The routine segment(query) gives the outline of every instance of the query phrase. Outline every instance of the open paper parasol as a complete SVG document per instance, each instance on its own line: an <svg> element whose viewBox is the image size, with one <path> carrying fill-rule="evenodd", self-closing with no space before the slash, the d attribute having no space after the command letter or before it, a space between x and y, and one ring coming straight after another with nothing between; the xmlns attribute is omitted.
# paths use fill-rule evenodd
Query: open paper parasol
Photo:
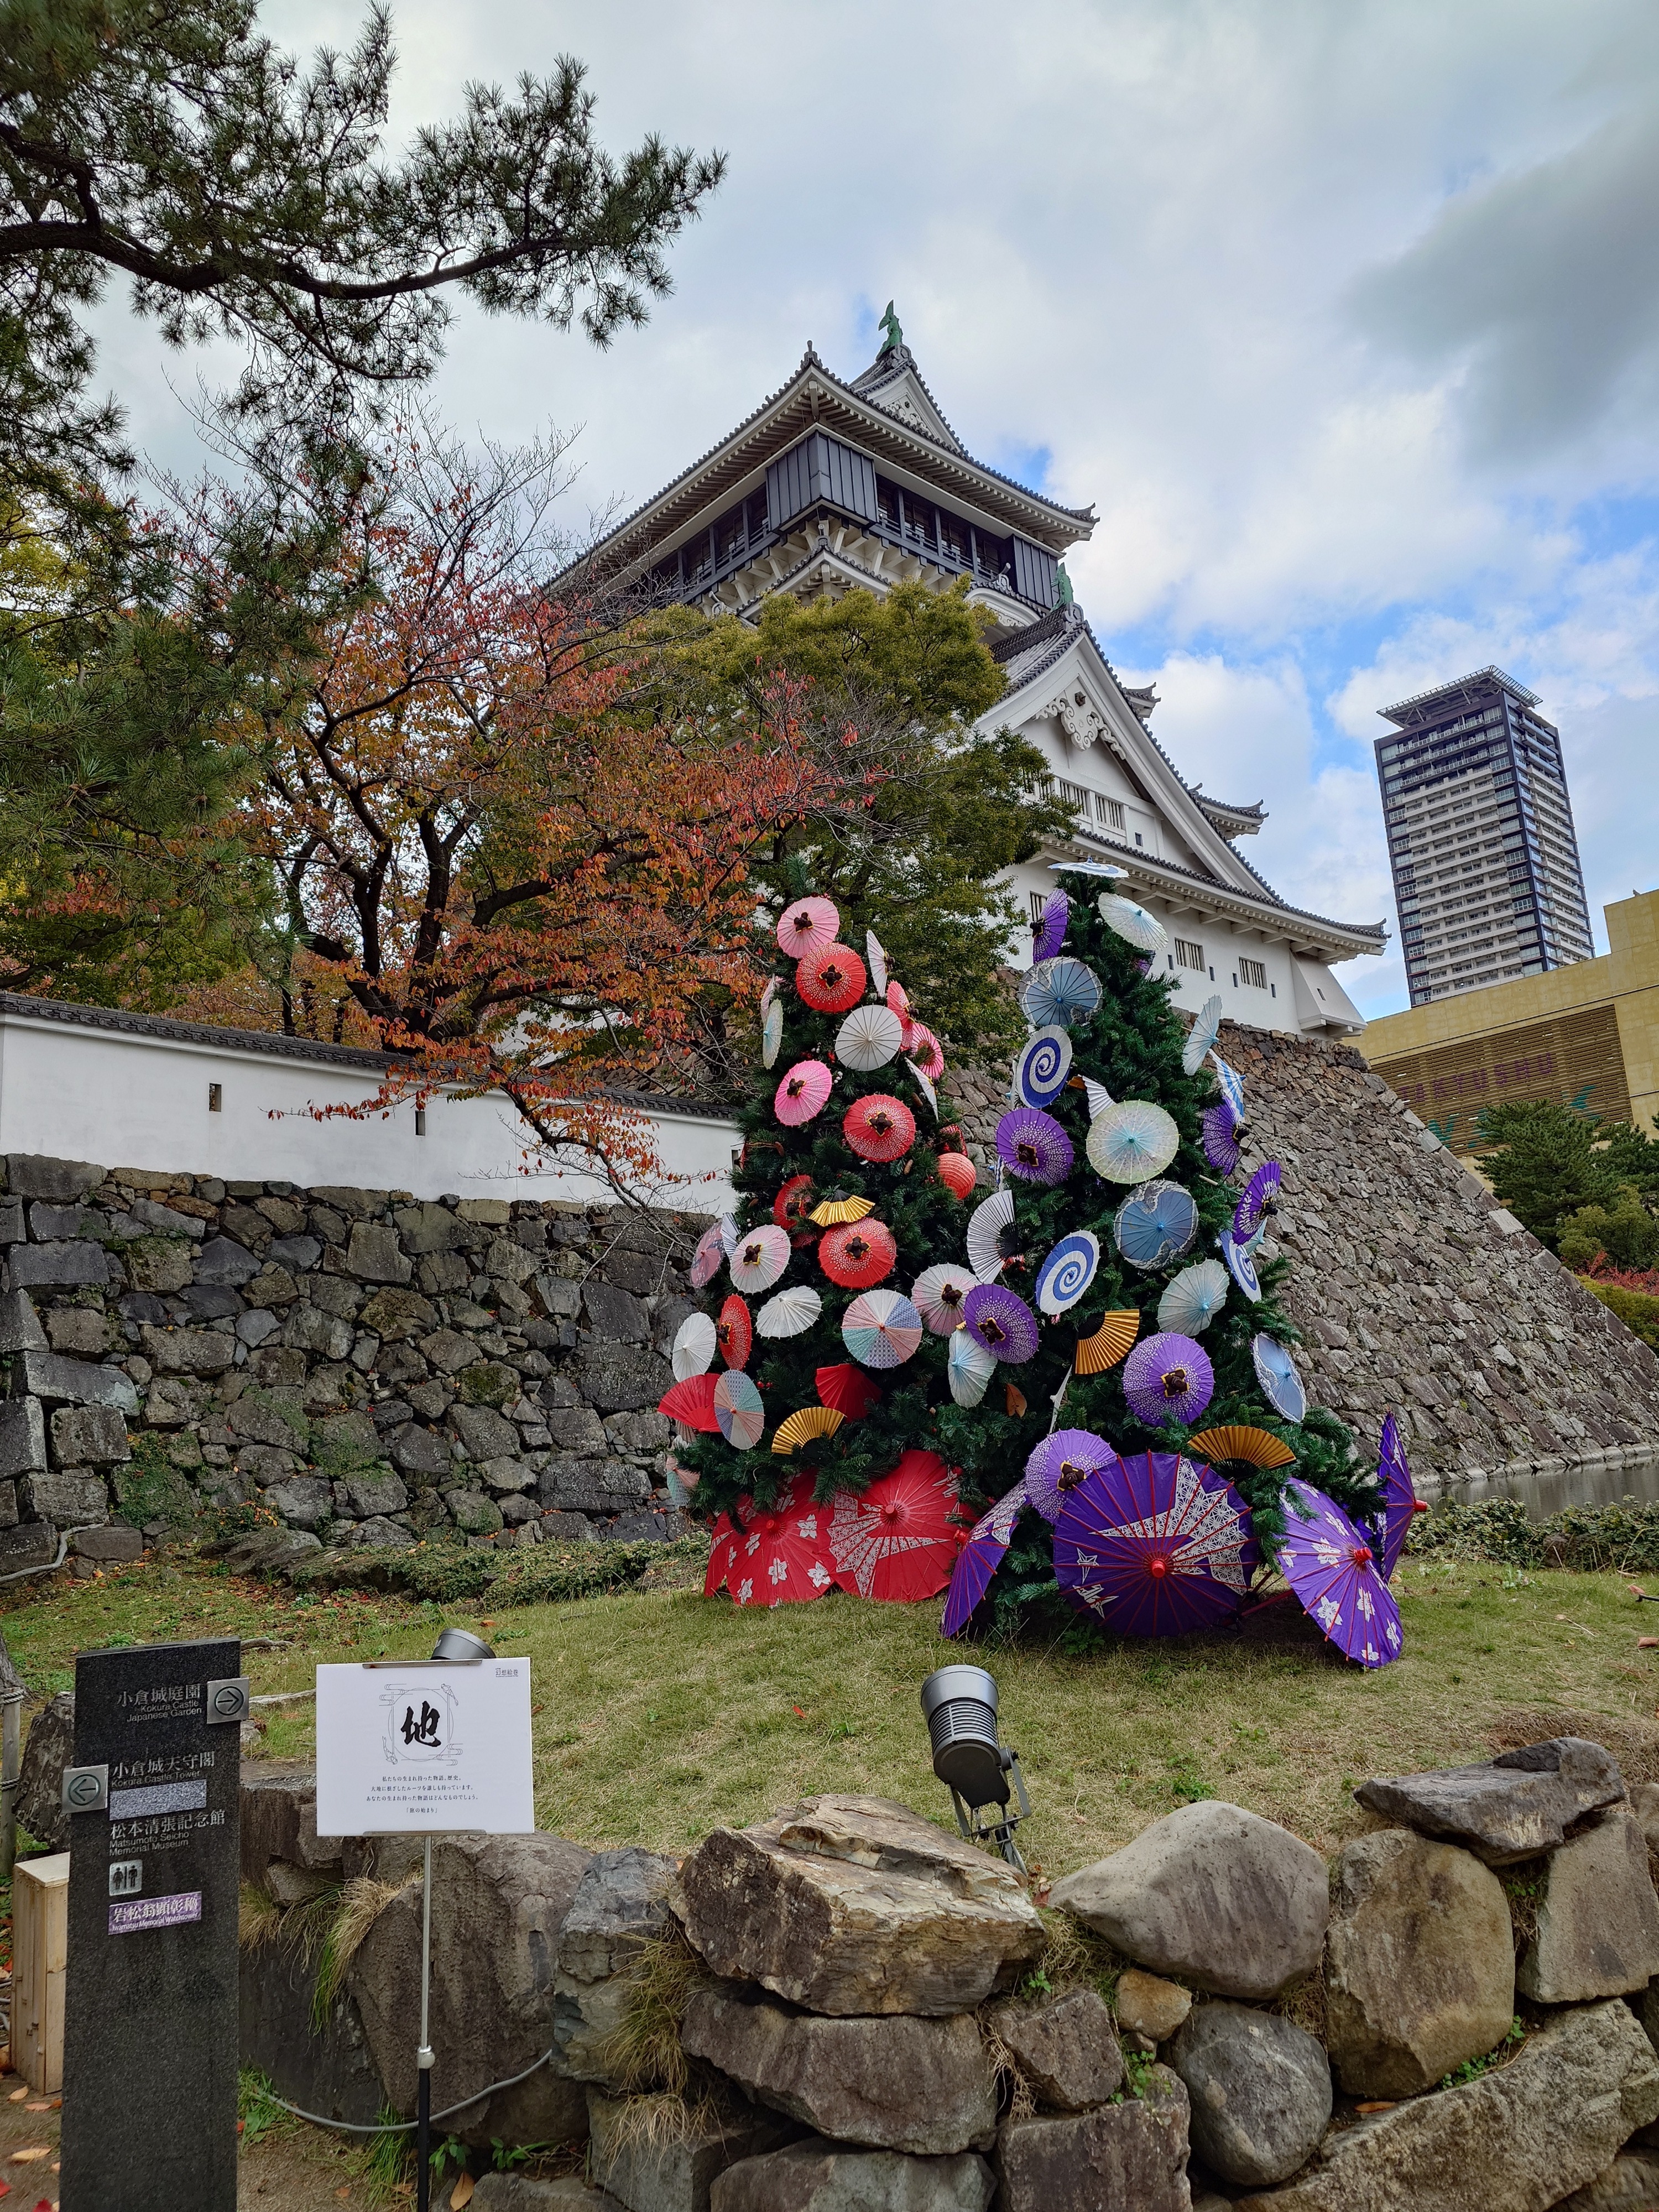
<svg viewBox="0 0 1659 2212"><path fill-rule="evenodd" d="M778 996L781 988L781 978L773 975L768 980L763 988L759 1002L759 1011L763 1018Z"/></svg>
<svg viewBox="0 0 1659 2212"><path fill-rule="evenodd" d="M933 1079L919 1064L907 1058L904 1063L937 1120L939 1112L938 1097Z"/></svg>
<svg viewBox="0 0 1659 2212"><path fill-rule="evenodd" d="M735 1292L723 1302L716 1328L716 1339L722 1358L727 1369L745 1368L752 1347L754 1328L747 1302Z"/></svg>
<svg viewBox="0 0 1659 2212"><path fill-rule="evenodd" d="M1160 1329L1176 1331L1195 1336L1201 1334L1224 1304L1230 1288L1227 1271L1218 1261L1208 1259L1183 1268L1167 1285L1160 1300L1158 1316Z"/></svg>
<svg viewBox="0 0 1659 2212"><path fill-rule="evenodd" d="M1190 1436L1186 1449L1189 1455L1212 1464L1236 1461L1268 1469L1295 1463L1295 1454L1279 1438L1261 1428L1246 1425L1222 1425Z"/></svg>
<svg viewBox="0 0 1659 2212"><path fill-rule="evenodd" d="M1383 1421L1380 1441L1378 1473L1383 1486L1385 1501L1381 1569L1384 1581L1391 1582L1414 1516L1429 1510L1425 1503L1418 1498L1395 1414L1390 1411Z"/></svg>
<svg viewBox="0 0 1659 2212"><path fill-rule="evenodd" d="M997 1362L964 1328L955 1332L950 1339L947 1359L947 1382L955 1404L969 1408L981 1403L992 1376L996 1373Z"/></svg>
<svg viewBox="0 0 1659 2212"><path fill-rule="evenodd" d="M1051 1115L1037 1109L1018 1107L1002 1115L995 1130L997 1153L1012 1175L1036 1184L1052 1187L1066 1180L1075 1158L1071 1141L1061 1124Z"/></svg>
<svg viewBox="0 0 1659 2212"><path fill-rule="evenodd" d="M775 1000L766 1010L763 1018L762 1049L763 1066L769 1070L774 1066L781 1046L783 1027L783 1011L781 1003Z"/></svg>
<svg viewBox="0 0 1659 2212"><path fill-rule="evenodd" d="M785 1339L801 1334L816 1323L823 1310L820 1294L809 1285L798 1285L781 1291L766 1303L755 1317L756 1333L765 1339Z"/></svg>
<svg viewBox="0 0 1659 2212"><path fill-rule="evenodd" d="M890 979L884 992L885 1003L899 1018L905 1032L907 1049L912 1025L908 998L902 986L896 980Z"/></svg>
<svg viewBox="0 0 1659 2212"><path fill-rule="evenodd" d="M866 960L872 988L878 996L884 1000L889 981L885 951L873 931L867 930L866 940Z"/></svg>
<svg viewBox="0 0 1659 2212"><path fill-rule="evenodd" d="M964 1301L964 1330L999 1362L1017 1365L1030 1359L1037 1350L1040 1329L1036 1317L1018 1295L1001 1284L977 1283Z"/></svg>
<svg viewBox="0 0 1659 2212"><path fill-rule="evenodd" d="M1195 1073L1216 1043L1223 1016L1223 1001L1218 994L1207 1000L1194 1019L1185 1041L1182 1058L1182 1070L1188 1077Z"/></svg>
<svg viewBox="0 0 1659 2212"><path fill-rule="evenodd" d="M842 1119L842 1131L850 1147L860 1158L874 1163L890 1163L902 1158L915 1140L915 1121L908 1108L896 1097L883 1094L871 1094L856 1101Z"/></svg>
<svg viewBox="0 0 1659 2212"><path fill-rule="evenodd" d="M688 1428L711 1434L720 1431L715 1412L715 1394L718 1378L706 1371L673 1382L659 1404L659 1412Z"/></svg>
<svg viewBox="0 0 1659 2212"><path fill-rule="evenodd" d="M1175 1454L1146 1453L1114 1460L1068 1492L1054 1528L1054 1557L1057 1582L1072 1604L1121 1633L1139 1636L1179 1635L1212 1626L1237 1614L1259 1556L1243 1500L1224 1479Z"/></svg>
<svg viewBox="0 0 1659 2212"><path fill-rule="evenodd" d="M688 1277L693 1287L701 1288L711 1281L726 1259L726 1251L720 1226L717 1223L703 1232L695 1249Z"/></svg>
<svg viewBox="0 0 1659 2212"><path fill-rule="evenodd" d="M1057 955L1064 944L1069 920L1069 902L1065 891L1057 890L1048 896L1044 902L1041 921L1035 927L1031 957L1034 964L1043 963Z"/></svg>
<svg viewBox="0 0 1659 2212"><path fill-rule="evenodd" d="M1218 1082L1224 1101L1232 1113L1236 1125L1243 1127L1247 1119L1243 1081L1237 1073L1212 1049L1211 1055Z"/></svg>
<svg viewBox="0 0 1659 2212"><path fill-rule="evenodd" d="M1114 1236L1119 1252L1128 1263L1144 1270L1164 1266L1184 1256L1196 1240L1200 1223L1196 1203L1185 1188L1170 1182L1154 1181L1143 1184L1121 1202L1114 1218Z"/></svg>
<svg viewBox="0 0 1659 2212"><path fill-rule="evenodd" d="M985 1284L999 1279L1006 1255L1001 1246L1002 1237L1012 1227L1014 1218L1014 1198L1011 1190L994 1193L975 1207L969 1221L965 1238L968 1263L977 1279Z"/></svg>
<svg viewBox="0 0 1659 2212"><path fill-rule="evenodd" d="M1268 1160L1254 1170L1235 1209L1232 1233L1236 1241L1243 1242L1254 1235L1277 1198L1281 1184L1281 1172L1278 1161Z"/></svg>
<svg viewBox="0 0 1659 2212"><path fill-rule="evenodd" d="M801 1408L787 1415L775 1432L770 1449L775 1455L787 1455L801 1444L834 1432L844 1423L845 1415L835 1409L819 1406Z"/></svg>
<svg viewBox="0 0 1659 2212"><path fill-rule="evenodd" d="M937 1156L935 1170L940 1179L959 1200L965 1200L977 1183L977 1170L973 1162L964 1153L951 1152Z"/></svg>
<svg viewBox="0 0 1659 2212"><path fill-rule="evenodd" d="M1083 963L1067 955L1033 966L1020 989L1020 1006L1033 1028L1057 1025L1066 1027L1095 1013L1102 1001L1102 988L1097 975Z"/></svg>
<svg viewBox="0 0 1659 2212"><path fill-rule="evenodd" d="M1401 1644L1399 1610L1369 1543L1347 1515L1325 1494L1296 1478L1284 1485L1285 1534L1277 1551L1277 1565L1305 1610L1332 1644L1347 1657L1370 1669L1385 1665L1398 1656Z"/></svg>
<svg viewBox="0 0 1659 2212"><path fill-rule="evenodd" d="M853 949L836 942L803 959L797 968L796 987L803 1001L817 1012L842 1014L851 1010L864 995L866 981L865 965Z"/></svg>
<svg viewBox="0 0 1659 2212"><path fill-rule="evenodd" d="M945 1059L942 1047L935 1035L926 1024L913 1022L908 1024L903 1048L906 1056L931 1082L937 1083L944 1074Z"/></svg>
<svg viewBox="0 0 1659 2212"><path fill-rule="evenodd" d="M956 1477L937 1454L913 1449L905 1452L892 1473L872 1482L862 1493L836 1492L830 1534L830 1548L838 1585L865 1598L881 1601L920 1602L933 1596L946 1586L964 1534L953 1516L957 1496Z"/></svg>
<svg viewBox="0 0 1659 2212"><path fill-rule="evenodd" d="M781 1080L775 1096L775 1112L779 1121L787 1127L802 1126L817 1114L829 1098L834 1079L832 1071L822 1060L809 1059L795 1063Z"/></svg>
<svg viewBox="0 0 1659 2212"><path fill-rule="evenodd" d="M832 1227L864 1219L875 1210L873 1202L860 1194L833 1195L812 1206L808 1218L819 1228Z"/></svg>
<svg viewBox="0 0 1659 2212"><path fill-rule="evenodd" d="M1034 1287L1040 1311L1054 1317L1069 1310L1086 1294L1099 1265L1100 1251L1098 1239L1089 1231L1071 1232L1055 1243L1039 1267Z"/></svg>
<svg viewBox="0 0 1659 2212"><path fill-rule="evenodd" d="M1116 1459L1113 1446L1094 1432L1081 1429L1065 1429L1053 1431L1031 1451L1025 1465L1024 1482L1031 1502L1050 1523L1057 1519L1066 1495L1090 1473Z"/></svg>
<svg viewBox="0 0 1659 2212"><path fill-rule="evenodd" d="M1161 1331L1139 1341L1126 1358L1122 1382L1125 1399L1138 1418L1151 1427L1171 1419L1185 1424L1199 1418L1213 1395L1214 1375L1210 1358L1195 1340L1179 1333Z"/></svg>
<svg viewBox="0 0 1659 2212"><path fill-rule="evenodd" d="M1270 1407L1285 1420L1299 1425L1306 1413L1307 1405L1305 1390L1289 1350L1268 1335L1258 1333L1252 1340L1252 1358L1257 1378Z"/></svg>
<svg viewBox="0 0 1659 2212"><path fill-rule="evenodd" d="M803 1234L813 1201L813 1186L810 1174L798 1173L786 1182L775 1197L772 1208L773 1220L792 1234L792 1241L801 1245L812 1241L809 1234Z"/></svg>
<svg viewBox="0 0 1659 2212"><path fill-rule="evenodd" d="M726 1513L722 1511L713 1524L710 1560L706 1574L704 1596L711 1598L725 1589L728 1572L737 1556L739 1533Z"/></svg>
<svg viewBox="0 0 1659 2212"><path fill-rule="evenodd" d="M882 1288L862 1292L849 1304L842 1320L842 1338L854 1358L867 1367L879 1370L901 1365L911 1358L921 1342L923 1330L920 1315L911 1301L896 1291Z"/></svg>
<svg viewBox="0 0 1659 2212"><path fill-rule="evenodd" d="M1142 953L1158 953L1166 950L1169 941L1167 933L1158 919L1141 905L1119 894L1102 893L1096 902L1102 919L1113 932Z"/></svg>
<svg viewBox="0 0 1659 2212"><path fill-rule="evenodd" d="M1114 1310L1105 1314L1097 1330L1089 1337L1078 1340L1074 1359L1075 1370L1079 1374L1092 1375L1107 1371L1125 1357L1138 1338L1140 1317L1138 1309Z"/></svg>
<svg viewBox="0 0 1659 2212"><path fill-rule="evenodd" d="M735 1249L738 1240L739 1232L735 1217L728 1213L720 1217L717 1224L721 1238L723 1251L728 1259Z"/></svg>
<svg viewBox="0 0 1659 2212"><path fill-rule="evenodd" d="M735 1544L733 1560L726 1573L726 1587L737 1605L772 1607L788 1602L811 1601L832 1587L833 1577L827 1549L829 1509L817 1504L811 1497L816 1475L808 1468L793 1476L771 1508L751 1508Z"/></svg>
<svg viewBox="0 0 1659 2212"><path fill-rule="evenodd" d="M830 1280L843 1288L863 1290L882 1282L896 1262L897 1248L890 1231L878 1220L870 1218L857 1223L846 1224L827 1231L818 1244L818 1262Z"/></svg>
<svg viewBox="0 0 1659 2212"><path fill-rule="evenodd" d="M1230 1107L1224 1102L1204 1109L1201 1116L1201 1142L1207 1163L1224 1176L1230 1176L1238 1166L1241 1149L1238 1139L1238 1126Z"/></svg>
<svg viewBox="0 0 1659 2212"><path fill-rule="evenodd" d="M808 896L796 901L786 908L776 927L777 941L787 957L798 961L826 948L836 940L840 919L838 910L832 902L822 896Z"/></svg>
<svg viewBox="0 0 1659 2212"><path fill-rule="evenodd" d="M1251 1253L1233 1239L1230 1233L1223 1232L1218 1241L1224 1262L1236 1284L1253 1303L1260 1301L1261 1290Z"/></svg>
<svg viewBox="0 0 1659 2212"><path fill-rule="evenodd" d="M961 1326L965 1297L976 1279L970 1269L951 1264L936 1264L921 1272L912 1286L911 1297L927 1328L937 1334L949 1336Z"/></svg>
<svg viewBox="0 0 1659 2212"><path fill-rule="evenodd" d="M848 1420L862 1419L880 1400L882 1394L879 1388L864 1370L847 1362L819 1367L815 1372L815 1384L821 1404L842 1413Z"/></svg>
<svg viewBox="0 0 1659 2212"><path fill-rule="evenodd" d="M1073 1048L1068 1032L1061 1027L1051 1026L1036 1030L1018 1054L1013 1067L1013 1091L1018 1102L1031 1108L1048 1108L1066 1085L1073 1059Z"/></svg>
<svg viewBox="0 0 1659 2212"><path fill-rule="evenodd" d="M748 1450L758 1443L764 1429L764 1410L759 1390L750 1377L740 1369L732 1368L720 1376L714 1390L714 1407L720 1433L735 1449Z"/></svg>
<svg viewBox="0 0 1659 2212"><path fill-rule="evenodd" d="M1115 1104L1091 1122L1085 1146L1091 1165L1105 1179L1122 1183L1139 1183L1158 1174L1172 1161L1180 1142L1178 1128L1172 1117L1162 1108L1150 1101L1131 1100Z"/></svg>
<svg viewBox="0 0 1659 2212"><path fill-rule="evenodd" d="M707 1314L695 1313L688 1316L677 1333L672 1346L672 1363L676 1379L684 1380L708 1371L712 1366L717 1347L715 1324Z"/></svg>
<svg viewBox="0 0 1659 2212"><path fill-rule="evenodd" d="M1029 1502L1026 1484L1022 1478L975 1523L952 1569L941 1632L948 1638L961 1633L985 1595L994 1572L1006 1553L1018 1516Z"/></svg>
<svg viewBox="0 0 1659 2212"><path fill-rule="evenodd" d="M740 1290L755 1292L769 1290L781 1279L788 1266L791 1247L788 1233L770 1223L744 1231L727 1263L732 1281Z"/></svg>
<svg viewBox="0 0 1659 2212"><path fill-rule="evenodd" d="M856 1006L842 1023L836 1035L836 1054L843 1064L860 1073L869 1073L891 1060L900 1051L903 1028L897 1017L884 1005L866 1004Z"/></svg>

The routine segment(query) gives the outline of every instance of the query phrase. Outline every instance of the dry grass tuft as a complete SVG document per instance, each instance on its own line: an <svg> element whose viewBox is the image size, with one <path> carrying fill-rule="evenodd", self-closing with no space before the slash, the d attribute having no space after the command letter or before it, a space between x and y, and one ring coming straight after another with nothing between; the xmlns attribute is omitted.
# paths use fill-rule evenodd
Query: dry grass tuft
<svg viewBox="0 0 1659 2212"><path fill-rule="evenodd" d="M281 1938L284 1915L281 1907L265 1892L246 1881L240 1886L239 1902L238 1940L240 1948L252 1952Z"/></svg>
<svg viewBox="0 0 1659 2212"><path fill-rule="evenodd" d="M331 2014L343 1990L346 1977L358 1949L381 1913L405 1889L417 1886L420 1875L413 1873L402 1884L392 1885L368 1876L353 1877L328 1901L331 1910L320 1923L320 1949L313 1998L313 2024L320 2031Z"/></svg>
<svg viewBox="0 0 1659 2212"><path fill-rule="evenodd" d="M732 2113L712 2095L689 2100L682 2094L664 2091L629 2096L621 2100L620 2114L608 2124L603 2159L593 2139L590 2138L589 2160L600 2187L605 2186L617 2163L626 2152L643 2148L661 2150L696 2136L738 2130Z"/></svg>
<svg viewBox="0 0 1659 2212"><path fill-rule="evenodd" d="M1267 2008L1323 2042L1327 2027L1327 1994L1322 1963L1288 1988Z"/></svg>
<svg viewBox="0 0 1659 2212"><path fill-rule="evenodd" d="M975 2019L986 2054L996 2080L999 2109L1003 2117L1018 2120L1033 2117L1037 2106L1034 2090L1015 2053L999 2033L993 2021L996 2008L1006 2000L994 1999L980 2007Z"/></svg>
<svg viewBox="0 0 1659 2212"><path fill-rule="evenodd" d="M711 1981L708 1969L672 1920L665 1930L642 1943L627 1972L628 1993L622 2021L602 2041L598 2054L600 2067L631 2096L648 2103L653 2094L662 2093L682 2105L690 2077L689 2062L680 2040L680 2027L691 1996Z"/></svg>

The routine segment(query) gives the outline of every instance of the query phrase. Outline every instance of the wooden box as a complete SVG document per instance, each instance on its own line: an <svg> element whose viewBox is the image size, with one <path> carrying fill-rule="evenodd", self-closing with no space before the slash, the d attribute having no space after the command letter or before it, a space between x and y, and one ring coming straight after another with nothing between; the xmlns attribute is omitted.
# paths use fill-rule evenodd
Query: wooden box
<svg viewBox="0 0 1659 2212"><path fill-rule="evenodd" d="M64 1852L16 1863L13 1883L12 2066L36 2094L58 2094L63 2084L64 2033L64 1994L70 1854Z"/></svg>

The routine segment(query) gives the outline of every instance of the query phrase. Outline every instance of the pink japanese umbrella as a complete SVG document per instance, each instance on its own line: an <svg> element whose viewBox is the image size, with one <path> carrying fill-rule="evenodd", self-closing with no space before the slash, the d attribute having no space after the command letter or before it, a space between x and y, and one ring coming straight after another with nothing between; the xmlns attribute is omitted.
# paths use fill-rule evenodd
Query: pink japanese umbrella
<svg viewBox="0 0 1659 2212"><path fill-rule="evenodd" d="M705 1597L712 1597L724 1589L728 1571L736 1557L738 1533L727 1513L721 1511L713 1525L711 1553L705 1582Z"/></svg>
<svg viewBox="0 0 1659 2212"><path fill-rule="evenodd" d="M780 1081L775 1097L775 1112L780 1122L790 1127L804 1125L820 1111L829 1097L834 1079L831 1069L822 1060L809 1059L795 1063Z"/></svg>
<svg viewBox="0 0 1659 2212"><path fill-rule="evenodd" d="M720 1224L715 1224L703 1233L696 1248L689 1273L691 1285L698 1288L704 1287L719 1270L726 1257L726 1249Z"/></svg>
<svg viewBox="0 0 1659 2212"><path fill-rule="evenodd" d="M1138 1418L1152 1427L1169 1419L1188 1424L1197 1419L1209 1403L1214 1389L1214 1370L1207 1354L1195 1339L1176 1332L1160 1332L1142 1339L1127 1356L1121 1380L1125 1399Z"/></svg>
<svg viewBox="0 0 1659 2212"><path fill-rule="evenodd" d="M848 946L834 942L800 962L797 969L797 988L804 1001L817 1011L828 1013L849 1012L863 996L866 987L866 973L861 958Z"/></svg>
<svg viewBox="0 0 1659 2212"><path fill-rule="evenodd" d="M968 1268L949 1264L938 1264L923 1270L912 1286L911 1297L928 1330L948 1336L962 1324L964 1300L976 1279Z"/></svg>
<svg viewBox="0 0 1659 2212"><path fill-rule="evenodd" d="M992 1578L1009 1547L1018 1516L1029 1502L1026 1482L1022 1478L975 1523L953 1567L942 1625L942 1634L950 1638L962 1632L985 1595Z"/></svg>
<svg viewBox="0 0 1659 2212"><path fill-rule="evenodd" d="M788 957L799 961L830 945L836 940L840 918L836 907L828 898L811 896L799 899L786 908L776 927L777 941Z"/></svg>
<svg viewBox="0 0 1659 2212"><path fill-rule="evenodd" d="M832 1586L834 1577L826 1547L830 1510L812 1501L815 1472L806 1468L791 1479L771 1507L751 1507L732 1546L732 1559L726 1577L728 1589L737 1605L773 1607L784 1603L811 1601Z"/></svg>
<svg viewBox="0 0 1659 2212"><path fill-rule="evenodd" d="M1237 1613L1259 1556L1243 1498L1224 1478L1176 1455L1146 1453L1112 1460L1066 1493L1054 1531L1053 1551L1057 1583L1070 1602L1121 1633L1140 1636L1176 1635L1211 1627Z"/></svg>
<svg viewBox="0 0 1659 2212"><path fill-rule="evenodd" d="M887 1164L901 1158L915 1141L915 1121L908 1108L895 1097L876 1093L858 1099L842 1119L842 1130L849 1146L860 1158L872 1163Z"/></svg>
<svg viewBox="0 0 1659 2212"><path fill-rule="evenodd" d="M836 1492L830 1534L830 1548L839 1586L864 1597L883 1601L918 1602L937 1595L947 1583L965 1532L953 1516L957 1497L957 1475L937 1454L920 1449L907 1449L892 1473L872 1482L862 1493Z"/></svg>
<svg viewBox="0 0 1659 2212"><path fill-rule="evenodd" d="M1115 1449L1103 1437L1083 1429L1055 1430L1039 1443L1028 1457L1023 1480L1029 1499L1050 1522L1056 1522L1066 1494L1079 1485L1087 1474L1116 1460Z"/></svg>
<svg viewBox="0 0 1659 2212"><path fill-rule="evenodd" d="M1279 1547L1276 1565L1300 1602L1326 1637L1344 1656L1370 1669L1387 1664L1400 1654L1401 1639L1399 1609L1370 1544L1348 1516L1326 1494L1294 1478L1284 1488L1285 1534Z"/></svg>
<svg viewBox="0 0 1659 2212"><path fill-rule="evenodd" d="M1419 1500L1395 1413L1390 1412L1383 1421L1380 1441L1378 1473L1383 1486L1385 1500L1380 1571L1385 1582L1391 1582L1414 1516L1429 1510L1425 1501Z"/></svg>
<svg viewBox="0 0 1659 2212"><path fill-rule="evenodd" d="M914 1023L909 1025L903 1048L906 1055L918 1071L931 1082L936 1083L944 1074L945 1060L942 1047L933 1032L925 1024Z"/></svg>
<svg viewBox="0 0 1659 2212"><path fill-rule="evenodd" d="M771 1222L745 1231L738 1238L728 1264L732 1281L740 1291L760 1291L770 1289L781 1278L787 1267L791 1249L789 1233Z"/></svg>

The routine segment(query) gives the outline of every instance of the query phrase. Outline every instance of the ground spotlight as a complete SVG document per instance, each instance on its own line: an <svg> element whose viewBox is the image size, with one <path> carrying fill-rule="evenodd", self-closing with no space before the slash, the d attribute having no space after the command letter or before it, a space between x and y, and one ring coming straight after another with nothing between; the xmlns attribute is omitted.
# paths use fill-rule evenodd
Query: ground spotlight
<svg viewBox="0 0 1659 2212"><path fill-rule="evenodd" d="M442 1629L430 1656L434 1661L447 1661L458 1663L475 1663L495 1656L493 1647L469 1632L453 1626Z"/></svg>
<svg viewBox="0 0 1659 2212"><path fill-rule="evenodd" d="M1013 1831L1030 1808L1016 1752L1000 1742L997 1724L999 1694L994 1679L981 1668L957 1663L935 1671L921 1686L921 1702L929 1730L934 1773L951 1790L960 1832L967 1840L995 1844L1006 1862L1024 1872L1025 1864L1013 1839ZM1009 1814L1011 1779L1020 1811ZM998 1817L981 1820L982 1811L994 1808Z"/></svg>

